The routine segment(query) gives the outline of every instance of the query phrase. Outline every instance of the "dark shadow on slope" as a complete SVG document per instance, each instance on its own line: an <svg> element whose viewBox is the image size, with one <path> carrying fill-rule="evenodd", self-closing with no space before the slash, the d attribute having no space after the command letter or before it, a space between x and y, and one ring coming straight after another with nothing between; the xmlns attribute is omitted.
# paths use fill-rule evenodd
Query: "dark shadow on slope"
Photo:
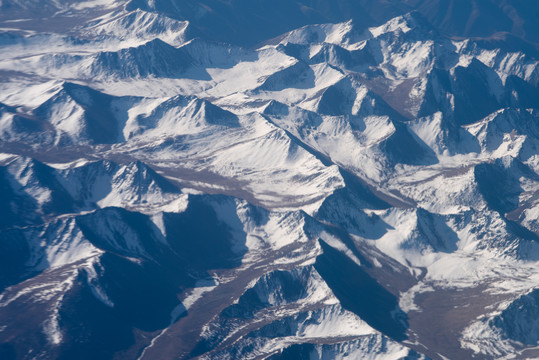
<svg viewBox="0 0 539 360"><path fill-rule="evenodd" d="M269 360L311 360L314 358L316 359L318 354L316 353L316 349L314 344L306 343L301 344L294 344L290 346L285 348L278 354L273 355L267 358Z"/></svg>
<svg viewBox="0 0 539 360"><path fill-rule="evenodd" d="M522 239L530 241L534 241L539 243L539 235L536 234L520 224L518 222L504 218L508 231L513 234ZM522 254L522 257L526 258L527 256L529 259L529 254Z"/></svg>
<svg viewBox="0 0 539 360"><path fill-rule="evenodd" d="M177 95L163 102L153 109L150 114L137 116L136 121L138 125L136 131L133 131L129 136L141 135L144 131L158 128L163 118L174 117L176 122L187 122L192 123L192 127L204 125L236 127L240 126L238 116L213 104L209 101L198 98L195 96L187 96ZM167 125L174 128L175 122ZM175 129L172 128L168 131Z"/></svg>
<svg viewBox="0 0 539 360"><path fill-rule="evenodd" d="M0 103L0 118L2 118L4 113L9 115L2 119L2 128L4 129L1 135L3 141L26 141L33 142L37 141L42 144L46 144L51 142L53 137L52 131L54 130L51 124L30 114L17 111L17 108Z"/></svg>
<svg viewBox="0 0 539 360"><path fill-rule="evenodd" d="M112 302L115 304L114 309L123 322L146 331L152 331L166 327L170 324L172 310L181 303L177 297L178 290L188 285L192 286L193 282L188 276L184 268L182 272L182 262L175 266L175 273L169 268L165 268L168 264L161 264L145 261L139 264L128 259L107 253L101 258L102 272L99 276L99 282Z"/></svg>
<svg viewBox="0 0 539 360"><path fill-rule="evenodd" d="M50 124L42 120L30 115L24 114L18 114L13 116L12 121L12 130L18 135L25 140L28 139L37 140L36 137L39 136L40 137L39 142L46 144L52 136L44 133L50 132L53 128Z"/></svg>
<svg viewBox="0 0 539 360"><path fill-rule="evenodd" d="M439 126L435 131L437 132L436 137L436 141L432 143L438 152L448 151L451 154L465 154L474 153L479 154L481 151L481 146L478 139L471 134L456 123L452 114L446 111L441 114L442 118L440 121ZM430 116L437 116L432 113L431 112Z"/></svg>
<svg viewBox="0 0 539 360"><path fill-rule="evenodd" d="M336 116L340 115L351 114L354 102L357 95L355 90L352 86L350 78L346 77L325 89L320 97L317 107L317 113L325 115Z"/></svg>
<svg viewBox="0 0 539 360"><path fill-rule="evenodd" d="M395 131L391 136L380 144L381 151L387 155L389 160L395 163L398 163L410 165L432 165L438 163L438 159L434 151L430 148L420 139L408 129L406 125L400 122L394 121Z"/></svg>
<svg viewBox="0 0 539 360"><path fill-rule="evenodd" d="M536 345L539 341L539 334L537 331L537 324L539 317L539 289L534 289L529 293L521 296L515 300L504 310L498 315L489 321L489 325L499 329L506 338L530 345Z"/></svg>
<svg viewBox="0 0 539 360"><path fill-rule="evenodd" d="M293 57L301 61L308 63L310 62L310 48L308 45L289 43L284 44L279 44L276 49L282 52L291 57Z"/></svg>
<svg viewBox="0 0 539 360"><path fill-rule="evenodd" d="M467 67L457 66L454 70L454 78L451 85L452 91L454 95L454 117L458 125L464 125L473 123L482 119L501 107L494 93L497 88L502 89L503 87L501 80L495 71L489 68L478 60L473 59Z"/></svg>
<svg viewBox="0 0 539 360"><path fill-rule="evenodd" d="M136 212L130 212L122 208L109 207L94 212L90 214L77 217L76 221L84 235L93 245L103 250L120 256L149 259L157 261L165 250L163 245L158 238L159 231L147 216Z"/></svg>
<svg viewBox="0 0 539 360"><path fill-rule="evenodd" d="M1 102L0 103L0 114L1 114L5 112L11 113L15 113L16 111L16 107L10 106ZM0 35L0 39L2 38Z"/></svg>
<svg viewBox="0 0 539 360"><path fill-rule="evenodd" d="M33 274L29 274L25 265L32 255L26 238L21 230L17 229L12 230L6 230L0 231L0 294L6 287L20 282L30 277Z"/></svg>
<svg viewBox="0 0 539 360"><path fill-rule="evenodd" d="M371 239L378 239L386 232L389 226L376 215L368 215L362 209L373 209L378 210L390 208L392 206L373 193L371 189L356 176L344 169L339 169L340 173L343 178L346 186L336 190L329 196L324 201L318 210L315 216L318 220L338 226L345 230L349 233Z"/></svg>
<svg viewBox="0 0 539 360"><path fill-rule="evenodd" d="M76 217L76 221L84 236L95 246L107 252L107 254L117 256L121 258L131 258L144 263L153 272L161 271L159 276L182 284L189 284L194 285L194 280L186 274L191 263L189 259L171 250L160 231L147 215L135 212L130 212L121 208L105 208L90 214Z"/></svg>
<svg viewBox="0 0 539 360"><path fill-rule="evenodd" d="M13 345L9 343L3 343L1 344L0 345L0 359L7 360L16 360L17 358L17 354Z"/></svg>
<svg viewBox="0 0 539 360"><path fill-rule="evenodd" d="M321 206L318 210L316 216L318 220L338 226L350 233L356 235L369 239L377 239L381 237L386 233L389 226L376 215L369 215L362 210L362 199L355 193L346 187L338 190L326 198Z"/></svg>
<svg viewBox="0 0 539 360"><path fill-rule="evenodd" d="M147 192L150 184L155 183L163 193L180 194L181 190L175 185L166 178L156 172L144 162L137 160L138 161L131 162L128 166L129 170L135 170L137 175L135 180L133 181L133 185L137 190L137 194L140 196Z"/></svg>
<svg viewBox="0 0 539 360"><path fill-rule="evenodd" d="M25 171L32 171L35 178L39 184L50 191L50 200L42 205L43 212L47 214L60 214L74 212L74 200L60 183L56 176L56 170L36 160L32 159Z"/></svg>
<svg viewBox="0 0 539 360"><path fill-rule="evenodd" d="M486 163L477 165L474 169L474 174L478 189L490 208L503 214L513 211L519 206L519 196L523 191L519 180L521 176L535 181L539 181L539 176L528 167L516 159L508 158L498 159L493 163Z"/></svg>
<svg viewBox="0 0 539 360"><path fill-rule="evenodd" d="M318 52L306 60L311 64L327 64L338 68L351 70L360 73L365 73L369 71L369 67L373 67L379 65L375 59L376 58L383 57L376 52L380 50L365 48L357 50L348 50L336 44L332 44L324 43ZM292 45L294 44L290 44L286 47L290 47L290 51L294 51ZM296 53L301 56L305 56L303 53L296 50ZM297 48L302 45L296 45Z"/></svg>
<svg viewBox="0 0 539 360"><path fill-rule="evenodd" d="M443 112L445 115L452 112L451 98L446 95L451 92L451 79L448 71L434 67L426 76L426 80L427 82L424 96L419 109L417 113L417 117L429 116L439 111Z"/></svg>
<svg viewBox="0 0 539 360"><path fill-rule="evenodd" d="M159 39L154 39L140 46L127 48L116 51L104 51L97 54L91 65L91 72L97 76L104 76L121 79L145 77L170 78L174 79L185 78L199 80L210 80L211 77L203 67L197 66L195 61L185 49L180 48L176 48Z"/></svg>
<svg viewBox="0 0 539 360"><path fill-rule="evenodd" d="M86 86L65 82L62 86L61 90L34 110L34 115L38 118L50 122L58 117L55 107L60 106L67 105L68 102L72 101L83 110L84 114L80 125L85 137L90 141L97 144L112 144L120 141L124 141L122 130L127 118L127 114L118 114L113 109L113 105L119 98L100 92Z"/></svg>
<svg viewBox="0 0 539 360"><path fill-rule="evenodd" d="M255 90L268 91L280 91L291 88L298 89L309 89L315 87L315 80L316 80L314 72L306 63L300 60L291 66L276 72L268 76L260 86Z"/></svg>
<svg viewBox="0 0 539 360"><path fill-rule="evenodd" d="M56 176L56 170L36 160L20 158L14 161L21 161L21 177L28 177L28 184L22 186L9 172L6 167L0 167L0 187L3 197L0 206L0 212L5 218L0 221L0 229L3 223L7 226L13 226L36 223L39 218L38 211L40 206L43 214L59 214L73 212L74 206L74 201L58 180ZM50 197L40 205L25 191L34 186L38 186L50 191Z"/></svg>
<svg viewBox="0 0 539 360"><path fill-rule="evenodd" d="M386 116L395 121L405 121L406 118L389 105L384 98L375 92L370 90L365 94L360 107L354 110L358 96L358 92L363 91L361 87L368 85L358 74L349 74L338 82L328 87L320 94L314 95L320 97L317 107L317 111L321 114L334 116L345 115L353 115L361 117L373 116ZM364 126L356 129L360 131L364 131Z"/></svg>
<svg viewBox="0 0 539 360"><path fill-rule="evenodd" d="M440 110L444 115L445 131L451 131L453 137L466 137L462 143L464 144L473 142L471 151L478 152L478 141L464 131L456 132L460 125L470 124L481 120L500 109L508 107L515 109L522 109L535 108L539 97L539 86L514 75L508 76L503 85L497 73L479 61L474 59L468 67L457 66L453 78L447 70L435 68L427 76L427 86L418 117L429 116ZM454 112L448 94L454 94ZM463 153L457 147L455 153Z"/></svg>
<svg viewBox="0 0 539 360"><path fill-rule="evenodd" d="M61 328L66 331L61 347L55 351L57 360L65 360L78 359L82 360L105 359L112 359L115 353L131 346L135 341L130 324L112 308L105 305L94 296L89 286L85 283L83 276L79 276L77 283L65 296L63 304L59 310L59 320L61 320ZM144 312L145 308L140 310Z"/></svg>
<svg viewBox="0 0 539 360"><path fill-rule="evenodd" d="M208 124L218 126L218 125L232 127L240 127L239 119L237 115L214 104L206 100L197 100L194 112L205 119Z"/></svg>
<svg viewBox="0 0 539 360"><path fill-rule="evenodd" d="M329 223L325 223L307 215L305 217L305 223L304 230L309 237L317 237L322 230L341 241L361 263L361 264L367 268L372 268L373 264L361 253L356 245L356 241L351 236L347 229L345 229L337 225Z"/></svg>
<svg viewBox="0 0 539 360"><path fill-rule="evenodd" d="M36 349L35 355L49 359L113 359L116 353L135 345L135 337L141 333L135 329L152 332L170 325L172 311L178 306L181 311L181 304L176 295L183 286L194 286L193 281L187 274L176 269L167 273L160 265L133 258L129 259L110 254L105 254L93 259L95 263L83 265L81 262L52 269L10 289L7 297L19 296L16 301L11 302L0 310L0 316L3 324L8 324L7 329L0 334L0 342L9 342L15 349L22 360L29 349ZM43 289L51 289L54 296L43 296ZM61 344L52 343L51 338L61 338ZM75 272L75 278L65 282ZM93 270L88 272L88 266L92 266Z"/></svg>
<svg viewBox="0 0 539 360"><path fill-rule="evenodd" d="M308 296L306 289L308 288L310 276L309 267L290 271L278 270L266 274L257 280L254 286L246 290L240 297L237 302L224 309L219 316L227 318L233 318L252 319L257 311L274 305L293 303Z"/></svg>
<svg viewBox="0 0 539 360"><path fill-rule="evenodd" d="M309 296L309 288L312 284L313 266L308 266L289 270L275 270L265 274L256 280L254 286L250 287L241 295L237 301L224 309L213 322L210 332L199 340L190 356L197 356L222 346L226 342L230 343L230 329L239 328L250 323L252 319L263 317L276 311L279 307L293 304ZM253 335L253 331L260 336L273 338L283 336L294 336L295 332L284 319L280 325L280 319L266 326L261 324L261 328L249 326L251 332L244 336L249 337Z"/></svg>
<svg viewBox="0 0 539 360"><path fill-rule="evenodd" d="M275 100L270 100L264 109L262 113L262 114L267 115L274 116L278 118L287 116L290 114L290 110L288 106L288 105L285 104ZM320 124L322 120L319 120L318 124Z"/></svg>
<svg viewBox="0 0 539 360"><path fill-rule="evenodd" d="M539 182L539 176L531 169L526 165L517 159L507 157L496 160L494 163L486 163L477 165L474 169L474 174L478 189L489 208L499 213L506 225L506 228L509 233L522 240L539 242L539 236L514 220L514 215L510 212L517 212L523 210L518 207L523 205L519 203L521 193L524 191L521 186L520 179L524 178L536 183ZM519 249L520 255L524 258L529 258L530 254L523 252Z"/></svg>
<svg viewBox="0 0 539 360"><path fill-rule="evenodd" d="M315 267L345 309L353 312L375 329L396 340L401 341L407 338L406 332L408 327L407 316L398 306L398 299L367 274L364 270L345 255L323 241L319 240L323 253L316 258Z"/></svg>
<svg viewBox="0 0 539 360"><path fill-rule="evenodd" d="M32 223L36 223L40 220L37 214L38 203L32 197L24 193L16 181L4 166L0 166L0 193L2 197L0 203L0 229L10 228L16 226L28 225Z"/></svg>
<svg viewBox="0 0 539 360"><path fill-rule="evenodd" d="M432 247L434 251L439 252L450 253L455 252L458 248L457 243L459 242L459 238L456 232L448 226L443 215L432 213L420 207L417 210L417 227L413 233L410 241L414 241L423 242ZM408 245L406 242L401 246L404 248Z"/></svg>
<svg viewBox="0 0 539 360"><path fill-rule="evenodd" d="M513 108L529 109L538 108L539 90L539 78L535 85L527 82L518 76L511 75L506 78L505 85L505 94L504 94L507 104Z"/></svg>
<svg viewBox="0 0 539 360"><path fill-rule="evenodd" d="M151 332L164 328L187 313L178 298L183 289L194 286L195 282L190 271L189 260L171 250L152 221L145 215L116 208L107 208L77 218L77 222L86 238L99 248L105 251L97 265L92 265L94 269L90 272L85 269L81 269L75 285L64 298L60 311L59 321L60 329L65 337L59 351L61 359L112 359L118 352L129 348L135 343L134 334L135 329Z"/></svg>
<svg viewBox="0 0 539 360"><path fill-rule="evenodd" d="M512 211L518 207L518 198L522 190L518 181L507 175L505 171L490 164L480 164L475 167L474 170L475 181L477 182L478 189L490 208L503 214Z"/></svg>
<svg viewBox="0 0 539 360"><path fill-rule="evenodd" d="M291 139L293 144L303 149L314 156L318 160L325 166L330 166L334 164L330 158L326 155L318 151L307 144L288 131L282 128L272 120L269 116L263 115L266 120L277 127L284 131L289 138ZM288 107L280 102L272 101L267 108L266 108L268 112L272 113L274 112L288 115ZM314 126L318 122L319 118L318 114L312 113L308 114L313 114ZM265 109L264 113L267 111Z"/></svg>
<svg viewBox="0 0 539 360"><path fill-rule="evenodd" d="M375 195L372 191L362 180L346 170L340 168L340 172L346 184L346 188L360 199L364 208L381 210L390 208L392 206L382 199Z"/></svg>
<svg viewBox="0 0 539 360"><path fill-rule="evenodd" d="M163 213L163 219L167 236L167 240L171 247L175 251L188 261L190 266L200 270L223 268L232 268L241 265L241 260L247 249L245 245L246 236L242 229L234 228L219 219L217 214L208 197L202 196L190 196L189 205L185 212L179 213ZM236 214L229 213L230 221L239 222ZM216 196L212 198L225 200L228 198Z"/></svg>
<svg viewBox="0 0 539 360"><path fill-rule="evenodd" d="M83 107L86 113L86 127L89 137L97 143L110 144L124 140L121 129L122 126L111 109L112 101L115 100L115 97L102 93L87 87L70 83L64 83L64 89L79 105Z"/></svg>
<svg viewBox="0 0 539 360"><path fill-rule="evenodd" d="M137 263L125 258L110 254L106 254L101 257L100 266L95 269L98 278L91 278L85 270L80 270L75 286L66 294L59 310L59 320L60 328L65 337L59 350L59 359L113 359L119 351L124 350L135 344L134 329L152 332L164 328L170 324L172 311L181 304L177 297L179 286L193 285L186 275L180 273L172 274L164 272L160 265L149 262ZM103 294L97 294L96 285L100 288ZM103 300L103 296L114 305L108 304ZM187 278L187 283L177 280Z"/></svg>
<svg viewBox="0 0 539 360"><path fill-rule="evenodd" d="M230 69L241 62L255 62L260 58L256 51L246 49L224 42L217 42L201 38L195 38L186 44L182 45L180 49L184 51L190 55L194 61L194 63L205 69L208 68Z"/></svg>
<svg viewBox="0 0 539 360"><path fill-rule="evenodd" d="M79 209L92 210L99 208L96 202L106 197L112 191L112 181L114 173L118 171L119 166L112 162L101 160L100 161L92 162L79 167L64 170L59 172L63 182L72 184L70 186L81 185L76 187L72 194Z"/></svg>

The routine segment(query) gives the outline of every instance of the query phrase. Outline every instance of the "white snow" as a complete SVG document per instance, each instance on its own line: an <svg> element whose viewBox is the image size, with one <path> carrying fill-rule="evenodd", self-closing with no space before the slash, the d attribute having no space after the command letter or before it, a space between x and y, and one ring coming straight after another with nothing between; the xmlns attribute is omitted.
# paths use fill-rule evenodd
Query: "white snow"
<svg viewBox="0 0 539 360"><path fill-rule="evenodd" d="M338 227L343 231L361 228L363 235L349 234L356 246L376 252L371 261L379 272L392 265L418 281L398 296L401 309L410 313L424 311L414 301L416 295L439 289L469 289L483 284L488 294L513 298L539 285L539 246L513 230L506 216L532 232L538 232L537 173L539 167L537 109L520 109L527 105L523 89L506 87L515 77L531 86L537 86L539 62L524 52L484 48L475 40L450 40L423 29L413 14L397 17L382 25L359 32L353 22L311 25L283 34L279 44L250 49L190 38L190 24L156 12L127 11L116 2L96 0L73 3L50 2L61 13L98 11L98 17L73 29L71 36L33 31L2 30L12 37L0 46L0 136L0 163L16 199L5 208L16 211L19 199L26 199L38 219L9 230L20 232L30 251L25 266L34 271L53 271L65 266L85 270L92 294L109 308L116 306L99 283L101 251L84 237L76 217L114 206L145 215L155 224L155 240L167 247L164 213L187 211L191 197L206 193L229 196L208 201L233 236L233 251L246 250L240 269L256 266L293 271L312 266L321 251L316 240L323 240L362 267L362 262L340 237L324 229L335 225L316 222L325 200L345 190L348 197L368 201L342 174L367 184L392 205L382 210L353 209ZM397 358L406 356L409 348L384 338L355 315L343 309L321 276L312 269L305 283L306 296L290 305L275 288L262 295L274 309L272 321L285 319L297 329L295 334L271 340L258 339L253 350L264 356L294 343L313 342L316 353L324 358ZM492 303L481 318L472 319L461 335L461 345L479 354L501 358L521 355L522 344L511 342L487 322L508 304ZM57 309L74 278L67 276L65 281L9 289L0 295L0 309L31 295L36 302L52 301L55 306L40 326L51 344L58 345L64 339ZM497 163L509 173L513 162L529 169L516 176L515 194L509 194L518 209L510 215L495 211L477 178L477 165ZM455 93L458 72L464 73L478 65L494 104L472 119L462 112L462 94ZM118 209L107 209L109 215L91 224L104 242L149 258L138 233L123 223ZM183 294L184 299L170 314L172 325L184 312L234 276L216 277L220 282L201 282ZM73 204L69 214L50 208L60 194ZM104 144L90 129L96 119L104 121L96 135L117 134ZM268 256L288 246L294 249L262 265ZM49 159L46 166L16 152L22 153ZM327 343L339 337L356 337L348 342ZM233 346L251 346L246 336ZM142 353L157 344L165 328ZM473 82L461 90L474 93ZM358 220L364 212L374 221ZM264 276L249 283L252 289ZM296 47L301 55L291 56Z"/></svg>
<svg viewBox="0 0 539 360"><path fill-rule="evenodd" d="M189 291L188 295L182 300L183 307L187 310L198 300L206 293L211 291L219 284L215 284L215 281L206 281L202 280L198 281L193 289Z"/></svg>

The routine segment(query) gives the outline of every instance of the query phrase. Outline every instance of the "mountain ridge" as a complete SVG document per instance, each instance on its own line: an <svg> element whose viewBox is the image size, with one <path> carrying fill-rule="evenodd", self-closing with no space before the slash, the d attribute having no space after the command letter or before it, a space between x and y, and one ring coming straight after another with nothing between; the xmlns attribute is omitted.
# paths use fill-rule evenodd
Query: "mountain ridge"
<svg viewBox="0 0 539 360"><path fill-rule="evenodd" d="M0 109L0 357L9 359L52 358L299 358L435 359L537 356L537 324L528 318L536 313L539 251L538 215L539 173L539 63L533 29L534 4L487 0L464 3L455 0L357 1L257 1L236 0L95 2L49 1L37 22L29 1L1 1ZM277 22L274 13L288 15Z"/></svg>

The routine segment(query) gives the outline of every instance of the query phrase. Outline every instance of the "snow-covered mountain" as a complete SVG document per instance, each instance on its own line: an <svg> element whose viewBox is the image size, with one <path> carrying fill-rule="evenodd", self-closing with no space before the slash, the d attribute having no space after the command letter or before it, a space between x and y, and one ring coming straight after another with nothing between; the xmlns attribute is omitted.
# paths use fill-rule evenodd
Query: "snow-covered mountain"
<svg viewBox="0 0 539 360"><path fill-rule="evenodd" d="M538 358L539 219L539 37L535 24L539 8L532 1L279 1L207 0L55 1L3 0L0 5L0 359L259 359L393 359Z"/></svg>

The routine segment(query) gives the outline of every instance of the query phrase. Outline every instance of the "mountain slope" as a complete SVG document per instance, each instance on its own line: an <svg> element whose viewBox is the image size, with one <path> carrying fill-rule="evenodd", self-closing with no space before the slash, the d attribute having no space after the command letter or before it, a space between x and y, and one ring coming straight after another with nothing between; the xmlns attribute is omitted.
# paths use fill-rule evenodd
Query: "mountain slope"
<svg viewBox="0 0 539 360"><path fill-rule="evenodd" d="M536 325L539 248L539 53L534 42L536 5L500 0L313 1L167 0L104 3L100 1L48 1L38 15L35 2L7 0L0 3L0 306L0 359L86 359L225 359L244 358L387 359L538 358Z"/></svg>

